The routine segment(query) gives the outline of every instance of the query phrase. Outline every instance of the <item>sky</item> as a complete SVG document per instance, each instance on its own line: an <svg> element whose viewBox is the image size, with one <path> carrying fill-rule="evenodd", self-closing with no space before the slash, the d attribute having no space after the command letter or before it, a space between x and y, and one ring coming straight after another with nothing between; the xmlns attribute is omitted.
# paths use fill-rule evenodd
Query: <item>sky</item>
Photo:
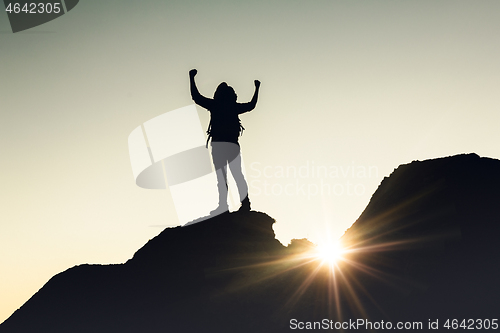
<svg viewBox="0 0 500 333"><path fill-rule="evenodd" d="M188 71L196 67L199 91L210 98L220 82L225 81L236 90L239 102L248 102L253 95L255 78L262 82L256 109L240 116L245 130L240 140L252 208L276 219L274 227L277 238L286 245L294 238L307 238L316 243L338 238L358 218L381 181L400 165L420 160L473 152L485 157L500 158L500 92L500 3L496 0L465 1L461 0L392 0L236 1L82 0L74 9L59 18L23 32L12 33L4 7L0 5L0 276L0 322L6 319L54 275L73 266L86 263L106 264L126 262L140 247L168 226L179 225L171 191L138 188L133 177L127 139L132 130L155 117L191 104ZM208 126L208 111L198 107L197 111L203 130Z"/></svg>

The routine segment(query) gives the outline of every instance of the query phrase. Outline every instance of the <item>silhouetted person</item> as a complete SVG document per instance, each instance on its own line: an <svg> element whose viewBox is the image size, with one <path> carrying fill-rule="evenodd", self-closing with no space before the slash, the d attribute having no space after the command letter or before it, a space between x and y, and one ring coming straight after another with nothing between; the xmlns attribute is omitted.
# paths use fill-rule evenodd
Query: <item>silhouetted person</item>
<svg viewBox="0 0 500 333"><path fill-rule="evenodd" d="M216 214L228 211L227 198L228 191L227 180L227 168L228 164L237 185L241 203L240 211L250 211L250 202L248 196L248 187L243 175L241 168L241 161L240 148L238 139L243 129L238 115L254 109L258 98L258 94L261 81L255 80L255 91L253 97L249 103L236 103L237 96L233 88L228 86L226 82L222 82L217 88L212 99L202 96L197 89L194 78L197 73L197 69L192 69L189 73L191 95L195 103L206 109L210 112L211 116L209 127L207 132L208 136L207 145L211 138L212 157L217 177L217 184L219 195L219 200L218 207L210 214Z"/></svg>

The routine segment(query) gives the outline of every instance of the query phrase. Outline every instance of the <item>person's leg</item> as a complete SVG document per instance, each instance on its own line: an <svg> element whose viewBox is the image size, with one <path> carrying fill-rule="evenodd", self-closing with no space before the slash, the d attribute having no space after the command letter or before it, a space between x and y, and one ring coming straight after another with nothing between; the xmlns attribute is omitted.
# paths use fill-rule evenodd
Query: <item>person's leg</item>
<svg viewBox="0 0 500 333"><path fill-rule="evenodd" d="M241 158L240 149L239 145L234 145L232 148L231 159L228 164L237 185L239 195L241 204L239 211L250 211L250 202L248 196L248 186L243 174L241 164Z"/></svg>
<svg viewBox="0 0 500 333"><path fill-rule="evenodd" d="M215 211L228 211L227 198L228 194L227 177L227 159L223 143L219 142L212 142L211 146L212 148L212 158L215 169L217 180L217 187L219 196L218 205Z"/></svg>

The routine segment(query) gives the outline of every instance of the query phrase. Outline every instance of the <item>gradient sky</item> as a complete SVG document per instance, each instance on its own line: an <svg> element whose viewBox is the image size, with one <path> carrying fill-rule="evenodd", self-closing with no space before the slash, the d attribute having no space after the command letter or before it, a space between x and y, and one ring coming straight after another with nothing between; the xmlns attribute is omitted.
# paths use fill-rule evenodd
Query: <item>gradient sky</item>
<svg viewBox="0 0 500 333"><path fill-rule="evenodd" d="M168 191L141 189L134 184L126 140L133 129L155 116L191 104L187 71L198 68L197 82L201 93L210 97L221 80L234 87L242 103L252 98L254 78L262 82L260 98L255 110L240 117L245 128L241 142L253 209L266 212L277 220L274 229L279 240L286 245L293 238L308 238L315 242L338 238L358 218L382 179L402 163L469 152L500 159L500 91L500 2L451 0L237 1L82 0L71 12L51 22L23 32L12 34L2 5L0 15L0 180L0 323L27 300L54 275L74 265L86 263L121 263L129 259L134 252L168 225L177 225L175 208ZM310 173L281 178L280 168L302 168ZM312 177L313 165L340 172L323 177ZM314 188L324 183L336 188L337 193L314 194ZM288 184L305 186L311 190L280 193ZM208 112L199 108L203 129L208 125ZM373 173L359 173L370 168Z"/></svg>

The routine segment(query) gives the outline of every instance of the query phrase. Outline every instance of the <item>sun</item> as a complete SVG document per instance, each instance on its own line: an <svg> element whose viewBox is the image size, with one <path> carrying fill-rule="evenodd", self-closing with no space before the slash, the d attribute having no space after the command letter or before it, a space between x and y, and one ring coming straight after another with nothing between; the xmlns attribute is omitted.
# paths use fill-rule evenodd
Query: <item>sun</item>
<svg viewBox="0 0 500 333"><path fill-rule="evenodd" d="M325 243L317 245L317 257L322 260L326 263L333 264L339 260L341 258L344 251L341 245L338 241L330 241Z"/></svg>

